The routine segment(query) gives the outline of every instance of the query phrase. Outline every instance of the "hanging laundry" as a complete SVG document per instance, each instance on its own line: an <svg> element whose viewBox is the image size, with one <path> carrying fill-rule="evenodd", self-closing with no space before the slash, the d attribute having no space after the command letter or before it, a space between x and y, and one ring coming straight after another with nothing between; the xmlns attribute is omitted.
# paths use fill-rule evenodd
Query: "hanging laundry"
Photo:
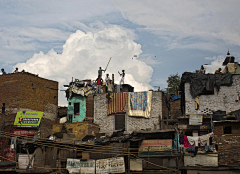
<svg viewBox="0 0 240 174"><path fill-rule="evenodd" d="M91 93L92 95L92 88L88 86L84 88L88 88L87 89L84 94L86 96L90 95Z"/></svg>
<svg viewBox="0 0 240 174"><path fill-rule="evenodd" d="M208 145L210 146L205 146L205 151L208 152L213 152L213 145Z"/></svg>
<svg viewBox="0 0 240 174"><path fill-rule="evenodd" d="M198 147L198 143L199 137L197 137L187 136L187 140L188 139L190 145L194 145L194 143L196 147Z"/></svg>
<svg viewBox="0 0 240 174"><path fill-rule="evenodd" d="M199 108L199 96L196 96L195 101L195 110L198 110Z"/></svg>
<svg viewBox="0 0 240 174"><path fill-rule="evenodd" d="M192 147L188 147L187 150L189 153L194 153L194 155L195 157L198 151L198 147L194 146Z"/></svg>
<svg viewBox="0 0 240 174"><path fill-rule="evenodd" d="M186 135L184 135L184 147L191 147L193 146L189 145L189 143L188 139Z"/></svg>
<svg viewBox="0 0 240 174"><path fill-rule="evenodd" d="M12 137L11 139L10 150L14 150L16 147L16 143L17 137Z"/></svg>
<svg viewBox="0 0 240 174"><path fill-rule="evenodd" d="M136 116L141 117L150 118L151 107L152 91L149 91L145 92L129 92L128 95L128 115L131 116Z"/></svg>
<svg viewBox="0 0 240 174"><path fill-rule="evenodd" d="M207 145L205 144L209 145L209 142L210 134L205 134L207 135L203 135L199 137L200 141L202 145Z"/></svg>

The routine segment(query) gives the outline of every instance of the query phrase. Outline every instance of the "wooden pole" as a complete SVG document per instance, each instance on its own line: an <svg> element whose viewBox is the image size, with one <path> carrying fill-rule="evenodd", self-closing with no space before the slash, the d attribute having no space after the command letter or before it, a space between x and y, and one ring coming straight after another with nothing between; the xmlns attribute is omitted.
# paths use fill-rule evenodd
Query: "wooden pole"
<svg viewBox="0 0 240 174"><path fill-rule="evenodd" d="M110 59L105 69L105 71L106 71L110 61L112 57L110 57Z"/></svg>

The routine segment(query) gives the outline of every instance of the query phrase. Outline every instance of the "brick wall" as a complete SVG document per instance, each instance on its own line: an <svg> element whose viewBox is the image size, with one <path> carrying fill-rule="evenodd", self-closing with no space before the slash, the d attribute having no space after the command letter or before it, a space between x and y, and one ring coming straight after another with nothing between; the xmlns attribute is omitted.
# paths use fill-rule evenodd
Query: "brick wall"
<svg viewBox="0 0 240 174"><path fill-rule="evenodd" d="M167 101L167 97L166 96L162 94L162 118L168 118L168 114Z"/></svg>
<svg viewBox="0 0 240 174"><path fill-rule="evenodd" d="M233 75L233 82L231 86L221 86L219 91L218 93L215 87L214 94L212 95L201 95L199 98L199 109L195 111L195 98L192 97L190 93L190 85L189 83L185 83L185 105L186 115L193 114L210 114L214 113L211 111L218 111L216 110L226 111L227 114L233 111L239 110L240 108L240 101L236 102L237 92L239 92L240 90L240 75Z"/></svg>
<svg viewBox="0 0 240 174"><path fill-rule="evenodd" d="M130 133L133 131L138 131L142 129L147 129L155 130L160 129L159 125L159 121L161 120L163 114L162 107L162 92L153 91L152 95L151 118L147 118L128 116L126 113L126 133ZM106 94L97 94L94 98L94 123L98 124L100 128L100 133L105 133L109 135L113 133L114 131L114 115L107 115L107 103Z"/></svg>
<svg viewBox="0 0 240 174"><path fill-rule="evenodd" d="M219 166L239 166L240 162L240 122L214 122L214 128L213 132L214 134L213 138L213 142L218 145L218 150L219 162L218 160ZM231 126L232 128L232 134L224 134L224 127L226 126Z"/></svg>
<svg viewBox="0 0 240 174"><path fill-rule="evenodd" d="M25 110L28 111L43 111L46 118L54 120L57 116L58 98L58 82L45 79L29 73L11 73L13 74L0 75L0 104L5 103L6 114L13 114L19 111Z"/></svg>
<svg viewBox="0 0 240 174"><path fill-rule="evenodd" d="M20 90L20 74L16 74L12 75L13 74L8 74L6 75L1 75L0 78L0 105L2 108L2 103L5 103L5 108L18 108L20 103L20 98L19 94Z"/></svg>
<svg viewBox="0 0 240 174"><path fill-rule="evenodd" d="M27 108L35 110L39 110L44 111L45 107L46 104L47 106L47 103L51 104L58 105L58 82L49 80L42 78L36 76L31 74L23 73L20 80L21 86L21 100L20 107L23 108Z"/></svg>
<svg viewBox="0 0 240 174"><path fill-rule="evenodd" d="M89 119L93 119L94 115L94 101L93 94L89 95L86 99L86 117Z"/></svg>
<svg viewBox="0 0 240 174"><path fill-rule="evenodd" d="M180 116L182 115L181 110L181 99L179 99L172 101L170 104L170 118L172 119L176 119Z"/></svg>

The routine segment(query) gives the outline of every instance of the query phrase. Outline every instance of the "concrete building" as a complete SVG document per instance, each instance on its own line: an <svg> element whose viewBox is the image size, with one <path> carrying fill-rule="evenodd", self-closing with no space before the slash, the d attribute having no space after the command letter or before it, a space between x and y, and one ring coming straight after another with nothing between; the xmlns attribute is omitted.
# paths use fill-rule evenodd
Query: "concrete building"
<svg viewBox="0 0 240 174"><path fill-rule="evenodd" d="M191 146L187 146L184 139L184 145L182 144L181 150L184 156L180 161L180 169L184 172L189 174L206 171L209 173L222 173L227 172L231 173L238 172L238 163L239 157L234 155L230 157L231 153L235 153L233 149L238 149L238 144L233 144L231 143L238 140L237 135L238 137L237 129L240 106L239 102L240 82L240 75L228 73L226 74L218 74L184 73L182 76L180 88L182 93L181 102L182 116L177 117L179 121L178 125L179 133L187 137L187 139L198 139L198 143L193 143L194 147L198 149L194 155L192 153L188 152ZM203 144L199 143L201 141L201 137L206 136L207 138L209 134L208 144ZM207 151L209 147L212 147L211 151ZM235 166L232 168L228 166ZM224 133L225 129L227 133ZM211 133L212 137L209 137Z"/></svg>
<svg viewBox="0 0 240 174"><path fill-rule="evenodd" d="M116 131L120 129L125 129L125 133L130 133L134 131L149 130L157 130L161 129L162 124L162 119L164 115L167 115L167 111L166 100L164 95L163 92L159 91L152 91L151 104L151 108L150 117L148 118L141 117L135 116L129 116L128 113L128 108L129 100L127 100L126 109L124 112L120 112L108 115L108 108L106 94L97 94L94 98L94 123L98 124L100 128L100 133L105 133L109 135Z"/></svg>
<svg viewBox="0 0 240 174"><path fill-rule="evenodd" d="M208 114L212 114L217 111L226 111L226 114L230 114L231 112L236 111L240 109L239 99L240 87L240 75L233 75L232 78L232 84L229 86L221 86L219 90L218 91L215 87L213 92L212 93L200 95L198 100L199 102L199 108L196 109L196 106L195 97L192 96L190 92L190 83L185 83L185 88L184 86L185 92L185 108L186 112L185 113L186 115L193 114L202 114L206 115Z"/></svg>

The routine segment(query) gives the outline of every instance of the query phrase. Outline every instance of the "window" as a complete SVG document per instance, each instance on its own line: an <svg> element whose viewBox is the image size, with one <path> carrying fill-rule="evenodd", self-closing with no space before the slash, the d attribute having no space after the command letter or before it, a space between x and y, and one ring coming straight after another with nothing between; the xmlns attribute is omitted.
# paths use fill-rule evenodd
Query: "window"
<svg viewBox="0 0 240 174"><path fill-rule="evenodd" d="M72 104L70 101L69 103L70 107Z"/></svg>
<svg viewBox="0 0 240 174"><path fill-rule="evenodd" d="M120 114L122 115L118 114L120 115L115 115L115 131L118 130L120 130L125 129L126 131L125 120L125 114Z"/></svg>
<svg viewBox="0 0 240 174"><path fill-rule="evenodd" d="M232 127L230 126L225 126L224 129L224 134L232 134Z"/></svg>
<svg viewBox="0 0 240 174"><path fill-rule="evenodd" d="M80 113L79 114L80 110L80 103L74 103L74 115L79 115Z"/></svg>

